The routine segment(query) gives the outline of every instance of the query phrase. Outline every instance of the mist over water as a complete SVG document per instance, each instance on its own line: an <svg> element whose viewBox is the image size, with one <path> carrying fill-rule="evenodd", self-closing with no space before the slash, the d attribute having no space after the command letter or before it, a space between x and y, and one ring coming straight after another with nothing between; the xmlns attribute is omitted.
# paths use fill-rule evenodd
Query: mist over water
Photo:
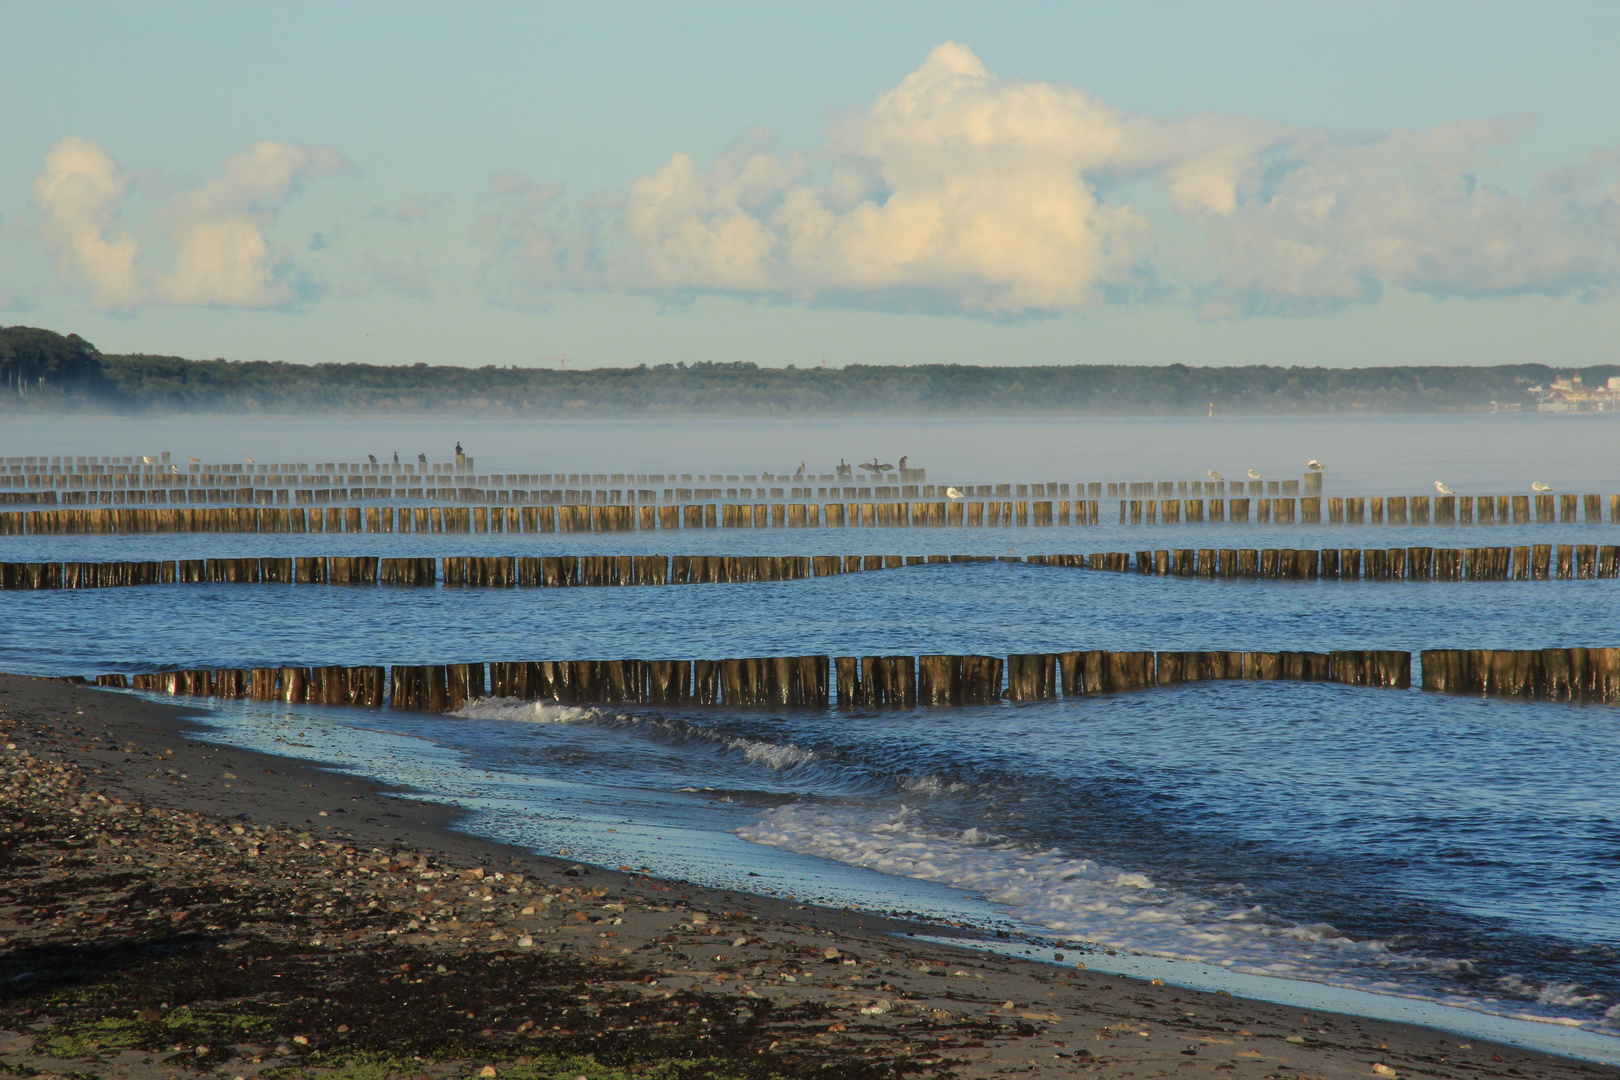
<svg viewBox="0 0 1620 1080"><path fill-rule="evenodd" d="M459 440L483 472L710 472L791 474L803 460L812 474L831 473L838 460L896 462L903 455L938 483L1202 480L1210 468L1235 481L1251 468L1272 479L1298 478L1311 458L1326 463L1330 490L1353 495L1430 493L1437 478L1460 492L1527 492L1532 479L1547 482L1556 490L1608 490L1620 455L1620 414L1496 414L1492 415L1133 418L1058 417L793 419L497 419L435 415L346 419L329 416L24 417L5 420L4 454L150 454L169 449L181 463L188 454L209 461L363 461L369 453L386 462L395 450L406 463L425 452L431 461L449 460Z"/></svg>
<svg viewBox="0 0 1620 1080"><path fill-rule="evenodd" d="M1620 783L1620 711L1612 706L1474 699L1316 684L1207 683L1095 698L965 709L849 712L565 708L486 700L449 716L220 702L214 721L226 741L339 763L475 807L471 827L542 851L717 884L892 909L1203 963L1230 971L1401 995L1608 1031L1620 1030ZM274 665L431 663L520 659L1056 651L1068 649L1399 649L1620 644L1620 582L1255 582L1144 577L1014 564L939 564L784 583L549 590L202 585L0 594L0 669L48 674ZM778 472L905 455L935 483L1130 481L1301 475L1310 457L1326 462L1328 495L1430 494L1436 478L1465 493L1527 493L1531 479L1582 493L1620 491L1620 422L1614 416L1508 416L1113 419L550 421L237 417L7 421L3 454L190 454L209 460L289 461L444 458L459 439L483 472ZM0 536L0 560L188 558L265 555L1064 553L1168 547L1378 547L1620 542L1617 526L1117 525L1109 503L1101 526L1068 528L713 530L613 534Z"/></svg>

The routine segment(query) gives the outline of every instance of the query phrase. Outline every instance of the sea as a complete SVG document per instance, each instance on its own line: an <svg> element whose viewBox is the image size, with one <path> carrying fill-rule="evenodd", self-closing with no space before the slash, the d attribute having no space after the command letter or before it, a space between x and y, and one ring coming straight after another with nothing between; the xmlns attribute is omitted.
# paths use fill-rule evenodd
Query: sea
<svg viewBox="0 0 1620 1080"><path fill-rule="evenodd" d="M320 761L468 808L462 828L549 855L814 903L920 917L976 932L978 947L1298 1005L1409 1021L1597 1060L1620 1060L1620 707L1308 684L1224 682L1180 685L1126 694L948 709L588 708L484 698L448 715L200 699L210 740ZM0 595L0 670L57 675L205 667L566 659L1151 650L1514 648L1620 644L1620 581L1444 582L1268 582L1165 578L1000 562L923 565L794 582L550 590L198 584ZM0 454L158 454L267 461L443 458L458 438L482 471L786 473L904 455L934 483L1073 483L1301 475L1309 458L1324 464L1326 495L1422 495L1439 479L1461 493L1620 492L1620 417L1523 415L1124 419L1044 418L519 421L445 416L337 421L329 417L24 418L0 426ZM1027 555L1185 547L1454 547L1541 543L1620 543L1618 525L1116 525L1117 507L1103 499L1103 525L1041 528L706 530L615 534L0 536L0 561L343 555L750 554ZM372 812L359 798L331 816Z"/></svg>

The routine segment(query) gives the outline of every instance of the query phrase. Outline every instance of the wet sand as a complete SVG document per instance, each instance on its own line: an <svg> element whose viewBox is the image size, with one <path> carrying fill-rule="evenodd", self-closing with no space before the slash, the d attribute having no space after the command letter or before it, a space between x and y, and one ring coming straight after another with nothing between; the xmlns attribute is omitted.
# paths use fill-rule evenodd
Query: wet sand
<svg viewBox="0 0 1620 1080"><path fill-rule="evenodd" d="M514 1077L656 1075L665 1061L691 1076L967 1076L1088 1073L1124 1077L1616 1077L1620 1070L1410 1026L1210 994L1089 971L911 940L909 934L947 935L951 928L908 923L535 856L457 831L458 810L307 763L210 744L189 710L68 683L0 675L0 758L6 786L0 920L0 1064L12 1072L105 1077L492 1076Z"/></svg>

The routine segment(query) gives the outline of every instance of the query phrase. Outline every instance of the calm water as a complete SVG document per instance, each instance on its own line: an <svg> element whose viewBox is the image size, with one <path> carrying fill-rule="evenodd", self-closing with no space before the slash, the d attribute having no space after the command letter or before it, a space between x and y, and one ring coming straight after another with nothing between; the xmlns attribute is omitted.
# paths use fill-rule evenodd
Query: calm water
<svg viewBox="0 0 1620 1080"><path fill-rule="evenodd" d="M1018 706L856 713L564 708L484 701L450 717L233 703L218 707L219 738L364 769L477 808L471 827L548 852L741 888L929 914L1320 987L1347 987L1613 1031L1620 1029L1620 708L1476 699L1322 685L1225 683ZM958 563L776 584L556 590L473 590L201 585L0 595L0 669L58 674L179 667L563 658L1155 649L1511 647L1620 643L1620 582L1384 583L1183 581L1007 564ZM0 560L342 554L1079 552L1179 546L1364 546L1617 542L1614 526L1427 527L1104 527L1076 529L690 531L612 536L0 537ZM1487 419L1547 437L1574 472L1597 469L1589 448L1537 417L1443 420L1473 443L1446 452L1499 465L1528 451L1481 439ZM1370 483L1392 492L1421 488L1389 462L1419 448L1381 444L1384 422L1360 421ZM1112 458L1093 475L1143 473ZM1146 474L1186 475L1166 458ZM1588 491L1618 486L1591 471Z"/></svg>

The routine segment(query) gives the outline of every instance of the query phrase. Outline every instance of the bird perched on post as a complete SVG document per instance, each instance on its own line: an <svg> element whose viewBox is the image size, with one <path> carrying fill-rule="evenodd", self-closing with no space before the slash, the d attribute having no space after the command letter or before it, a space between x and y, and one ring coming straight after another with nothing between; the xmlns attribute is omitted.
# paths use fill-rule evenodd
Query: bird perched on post
<svg viewBox="0 0 1620 1080"><path fill-rule="evenodd" d="M1208 470L1208 475L1211 480L1218 481L1224 481L1224 477L1213 470Z"/></svg>
<svg viewBox="0 0 1620 1080"><path fill-rule="evenodd" d="M368 454L370 464L375 465L378 463L375 454Z"/></svg>
<svg viewBox="0 0 1620 1080"><path fill-rule="evenodd" d="M965 493L953 486L947 488L945 493L948 499L953 501L962 499Z"/></svg>
<svg viewBox="0 0 1620 1080"><path fill-rule="evenodd" d="M1437 480L1434 483L1438 492L1443 495L1452 495L1456 493L1441 481Z"/></svg>
<svg viewBox="0 0 1620 1080"><path fill-rule="evenodd" d="M1531 486L1534 491L1539 492L1545 492L1551 490L1550 485L1547 484L1538 480L1539 481L1533 481Z"/></svg>
<svg viewBox="0 0 1620 1080"><path fill-rule="evenodd" d="M1248 477L1252 480L1257 480L1262 479L1261 474L1251 468L1247 472Z"/></svg>
<svg viewBox="0 0 1620 1080"><path fill-rule="evenodd" d="M1316 472L1323 471L1324 467L1319 461L1313 459L1307 462L1307 469Z"/></svg>
<svg viewBox="0 0 1620 1080"><path fill-rule="evenodd" d="M419 453L418 458L420 464L427 464L427 459L425 453Z"/></svg>

